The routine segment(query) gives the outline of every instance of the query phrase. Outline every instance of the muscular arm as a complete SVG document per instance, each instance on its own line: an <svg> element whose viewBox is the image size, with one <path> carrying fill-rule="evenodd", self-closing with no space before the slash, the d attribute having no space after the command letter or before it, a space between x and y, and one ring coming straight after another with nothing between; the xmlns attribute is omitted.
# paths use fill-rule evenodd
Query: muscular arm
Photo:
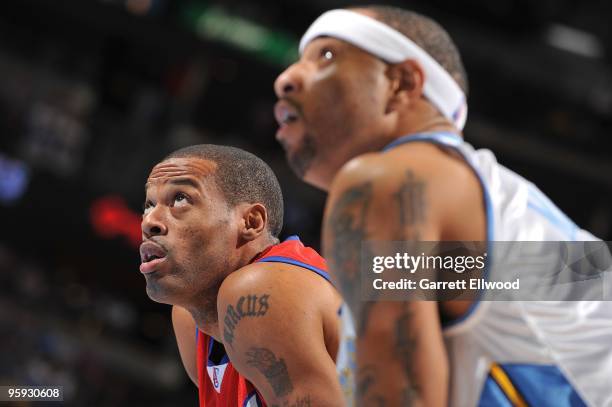
<svg viewBox="0 0 612 407"><path fill-rule="evenodd" d="M313 273L290 265L270 263L250 265L231 275L225 280L220 290L218 300L219 319L222 339L230 359L239 372L247 378L262 394L267 404L271 406L343 406L342 395L336 376L335 366L325 344L325 310L335 315L339 302L337 295L329 283Z"/></svg>
<svg viewBox="0 0 612 407"><path fill-rule="evenodd" d="M359 406L442 406L447 404L448 368L436 301L387 302L363 302L360 298L359 262L363 241L422 240L441 240L440 202L435 202L435 179L417 163L412 167L390 165L367 157L350 162L337 176L331 188L325 215L323 234L323 247L333 275L353 313L357 327L357 398Z"/></svg>

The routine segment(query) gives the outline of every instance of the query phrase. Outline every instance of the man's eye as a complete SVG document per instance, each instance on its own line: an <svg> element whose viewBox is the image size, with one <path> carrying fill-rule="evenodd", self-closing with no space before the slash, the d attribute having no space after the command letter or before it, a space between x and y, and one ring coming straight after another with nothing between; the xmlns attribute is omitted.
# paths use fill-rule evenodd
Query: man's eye
<svg viewBox="0 0 612 407"><path fill-rule="evenodd" d="M320 57L328 61L333 59L334 57L334 53L331 49L327 48L323 47L325 48L321 48L320 53Z"/></svg>
<svg viewBox="0 0 612 407"><path fill-rule="evenodd" d="M174 205L181 205L187 203L188 200L186 195L182 193L177 193L174 197Z"/></svg>
<svg viewBox="0 0 612 407"><path fill-rule="evenodd" d="M143 205L143 214L147 214L153 207L154 206L151 201L146 201Z"/></svg>

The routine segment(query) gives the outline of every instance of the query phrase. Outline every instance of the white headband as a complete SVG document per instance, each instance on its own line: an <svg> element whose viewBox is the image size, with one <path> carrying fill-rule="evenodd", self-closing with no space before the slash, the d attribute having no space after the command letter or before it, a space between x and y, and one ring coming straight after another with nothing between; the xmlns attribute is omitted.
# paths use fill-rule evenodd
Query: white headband
<svg viewBox="0 0 612 407"><path fill-rule="evenodd" d="M467 116L467 106L465 96L459 86L446 70L435 61L430 55L408 38L393 28L372 18L359 13L347 10L338 9L326 12L316 19L302 37L300 43L300 53L302 53L309 42L320 36L328 36L338 38L362 49L389 63L398 63L410 59L417 60L425 72L425 81L423 93L433 105L460 130L463 129Z"/></svg>

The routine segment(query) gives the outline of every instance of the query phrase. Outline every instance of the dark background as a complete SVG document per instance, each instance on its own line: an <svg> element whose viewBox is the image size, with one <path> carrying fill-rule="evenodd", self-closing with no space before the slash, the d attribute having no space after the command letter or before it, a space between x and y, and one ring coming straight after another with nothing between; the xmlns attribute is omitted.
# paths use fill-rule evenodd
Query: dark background
<svg viewBox="0 0 612 407"><path fill-rule="evenodd" d="M0 11L0 385L63 385L68 405L197 405L197 392L182 370L169 320L169 307L151 302L146 295L137 252L144 180L152 166L168 152L185 145L207 142L239 146L259 155L275 169L284 190L286 209L284 236L299 233L306 243L317 248L324 195L297 180L286 165L281 148L276 144L272 83L277 74L295 58L297 41L310 22L325 9L370 2L322 1L267 1L73 0L59 1L3 0ZM408 2L388 1L432 16L448 29L461 50L470 80L469 115L465 136L474 146L493 149L501 162L533 181L580 225L606 240L612 240L612 131L611 2L567 0L474 0L462 1L425 0Z"/></svg>

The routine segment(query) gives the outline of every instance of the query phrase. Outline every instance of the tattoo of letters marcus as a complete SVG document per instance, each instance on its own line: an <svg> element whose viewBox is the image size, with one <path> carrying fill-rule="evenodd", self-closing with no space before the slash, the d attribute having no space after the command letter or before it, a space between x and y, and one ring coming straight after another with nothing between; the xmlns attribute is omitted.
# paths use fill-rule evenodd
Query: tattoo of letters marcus
<svg viewBox="0 0 612 407"><path fill-rule="evenodd" d="M226 314L224 320L224 330L223 334L224 340L224 344L228 344L233 347L234 332L240 320L246 317L260 317L266 314L269 308L269 295L267 294L260 295L249 294L249 295L240 297L235 305L227 305Z"/></svg>

